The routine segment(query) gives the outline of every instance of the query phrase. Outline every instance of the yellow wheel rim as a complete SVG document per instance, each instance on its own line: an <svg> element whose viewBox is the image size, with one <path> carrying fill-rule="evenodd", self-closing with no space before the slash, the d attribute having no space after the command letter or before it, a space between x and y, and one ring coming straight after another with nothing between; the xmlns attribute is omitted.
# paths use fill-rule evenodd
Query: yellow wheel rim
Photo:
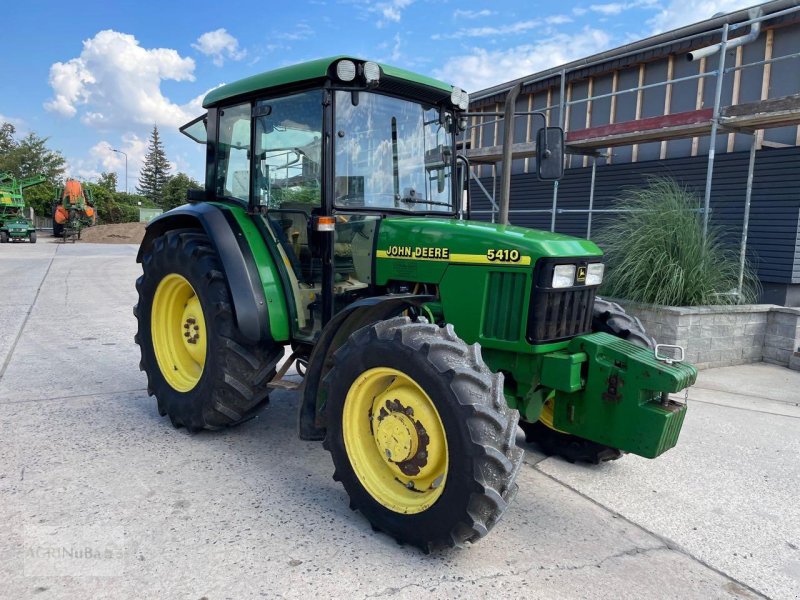
<svg viewBox="0 0 800 600"><path fill-rule="evenodd" d="M151 334L154 350L159 368L164 378L171 387L180 392L188 392L196 386L202 375L205 362L207 349L205 320L199 298L191 285L183 276L176 274L169 274L162 279L157 288L153 300L151 316Z"/></svg>
<svg viewBox="0 0 800 600"><path fill-rule="evenodd" d="M560 432L562 431L554 426L554 399L551 395L545 402L540 413L539 421L549 428Z"/></svg>
<svg viewBox="0 0 800 600"><path fill-rule="evenodd" d="M343 414L343 434L346 450L353 470L368 493L380 504L398 513L413 514L425 511L437 501L444 489L448 471L448 450L444 427L434 403L418 383L403 372L392 368L380 367L363 372L353 383L346 396Z"/></svg>

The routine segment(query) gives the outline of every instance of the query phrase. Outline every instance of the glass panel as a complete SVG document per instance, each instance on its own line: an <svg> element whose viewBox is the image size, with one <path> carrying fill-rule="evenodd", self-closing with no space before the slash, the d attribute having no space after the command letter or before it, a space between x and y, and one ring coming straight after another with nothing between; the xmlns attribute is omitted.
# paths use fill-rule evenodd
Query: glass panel
<svg viewBox="0 0 800 600"><path fill-rule="evenodd" d="M256 112L259 116L256 121L256 156L257 160L256 189L259 204L274 209L293 208L310 210L321 205L322 92L317 90L285 97L256 102Z"/></svg>
<svg viewBox="0 0 800 600"><path fill-rule="evenodd" d="M247 103L220 110L218 141L217 146L217 181L216 192L218 196L236 198L245 202L249 201L250 179L250 163L249 159L251 144L250 137L251 105Z"/></svg>
<svg viewBox="0 0 800 600"><path fill-rule="evenodd" d="M322 90L316 90L284 97L259 101L255 105L255 157L254 190L257 203L268 208L266 217L291 267L292 284L298 303L298 329L294 335L299 338L311 339L321 329L322 277L321 243L330 243L329 234L321 234L311 231L312 216L319 212L322 200L321 187L322 125Z"/></svg>
<svg viewBox="0 0 800 600"><path fill-rule="evenodd" d="M335 205L341 208L388 208L415 212L452 211L452 135L440 121L439 109L410 101L361 91L356 97L350 91L336 91Z"/></svg>
<svg viewBox="0 0 800 600"><path fill-rule="evenodd" d="M182 133L196 142L203 144L207 144L207 115L204 114L183 126L178 130Z"/></svg>

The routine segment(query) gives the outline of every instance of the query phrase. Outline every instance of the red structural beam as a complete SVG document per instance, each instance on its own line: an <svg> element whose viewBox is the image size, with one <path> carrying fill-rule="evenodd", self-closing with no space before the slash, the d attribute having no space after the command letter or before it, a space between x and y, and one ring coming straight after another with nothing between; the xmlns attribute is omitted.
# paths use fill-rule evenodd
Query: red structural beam
<svg viewBox="0 0 800 600"><path fill-rule="evenodd" d="M705 109L683 112L611 124L566 132L566 143L579 142L585 140L630 134L649 131L656 131L703 124L710 122L714 111L710 108Z"/></svg>

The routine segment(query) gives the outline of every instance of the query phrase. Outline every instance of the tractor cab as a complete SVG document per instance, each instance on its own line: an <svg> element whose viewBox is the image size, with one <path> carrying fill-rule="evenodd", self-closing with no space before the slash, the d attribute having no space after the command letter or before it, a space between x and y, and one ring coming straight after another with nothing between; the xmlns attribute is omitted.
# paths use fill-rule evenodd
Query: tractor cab
<svg viewBox="0 0 800 600"><path fill-rule="evenodd" d="M459 88L386 65L339 56L269 72L212 90L203 102L208 112L182 127L181 132L207 146L206 190L192 199L240 203L251 214L260 214L287 268L285 277L293 293L293 338L312 341L336 312L373 290L375 273L376 231L385 217L435 217L461 220L468 216L466 193L467 161L456 153L456 136L466 125L468 94ZM549 163L563 162L558 143ZM423 244L421 252L432 247L432 258L446 249Z"/></svg>

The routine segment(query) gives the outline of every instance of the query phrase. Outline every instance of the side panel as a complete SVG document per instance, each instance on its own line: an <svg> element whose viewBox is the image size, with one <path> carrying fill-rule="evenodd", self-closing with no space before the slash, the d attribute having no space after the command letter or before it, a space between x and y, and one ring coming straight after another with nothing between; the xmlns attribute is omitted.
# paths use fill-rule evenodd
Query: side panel
<svg viewBox="0 0 800 600"><path fill-rule="evenodd" d="M278 269L257 226L253 222L244 209L230 206L227 207L238 223L253 255L267 305L270 332L274 341L287 341L290 337L290 317L287 309L286 298Z"/></svg>

